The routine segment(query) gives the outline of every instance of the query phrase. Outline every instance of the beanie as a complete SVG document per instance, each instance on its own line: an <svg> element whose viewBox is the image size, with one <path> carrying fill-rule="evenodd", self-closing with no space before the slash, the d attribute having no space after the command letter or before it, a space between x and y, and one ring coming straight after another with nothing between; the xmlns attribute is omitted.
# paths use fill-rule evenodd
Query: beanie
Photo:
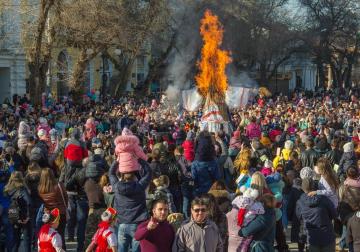
<svg viewBox="0 0 360 252"><path fill-rule="evenodd" d="M287 140L285 143L284 148L288 150L292 150L294 146L294 144L291 140Z"/></svg>
<svg viewBox="0 0 360 252"><path fill-rule="evenodd" d="M349 143L346 143L343 147L345 153L352 152L354 151L354 144L351 142L347 142Z"/></svg>
<svg viewBox="0 0 360 252"><path fill-rule="evenodd" d="M40 138L44 136L46 136L47 132L43 129L40 129L37 133L38 137Z"/></svg>
<svg viewBox="0 0 360 252"><path fill-rule="evenodd" d="M300 177L301 179L308 178L313 178L314 174L314 171L309 167L305 167L301 169L300 173Z"/></svg>

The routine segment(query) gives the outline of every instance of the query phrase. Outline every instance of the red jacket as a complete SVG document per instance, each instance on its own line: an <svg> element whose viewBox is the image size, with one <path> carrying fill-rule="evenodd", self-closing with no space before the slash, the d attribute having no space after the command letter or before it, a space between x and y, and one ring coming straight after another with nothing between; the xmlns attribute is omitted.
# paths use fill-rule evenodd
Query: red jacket
<svg viewBox="0 0 360 252"><path fill-rule="evenodd" d="M195 157L194 142L190 140L185 140L182 145L182 146L184 149L184 155L185 159L191 162L193 161Z"/></svg>

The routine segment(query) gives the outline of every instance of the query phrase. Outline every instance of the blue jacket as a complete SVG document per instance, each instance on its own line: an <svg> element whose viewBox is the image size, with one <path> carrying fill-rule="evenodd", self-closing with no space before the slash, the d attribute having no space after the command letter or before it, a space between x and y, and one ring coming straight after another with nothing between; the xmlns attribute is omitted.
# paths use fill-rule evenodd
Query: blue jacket
<svg viewBox="0 0 360 252"><path fill-rule="evenodd" d="M265 206L265 213L261 215L257 215L257 217L246 226L241 228L239 232L239 236L244 237L253 236L253 240L250 246L252 248L251 251L256 252L273 252L274 250L273 245L275 238L276 222L275 213L274 209L266 208Z"/></svg>
<svg viewBox="0 0 360 252"><path fill-rule="evenodd" d="M311 197L304 193L300 197L296 205L296 214L298 218L303 220L305 229L308 237L308 244L316 246L324 246L329 244L335 241L335 234L332 222L332 220L336 218L336 211L333 204L326 196L320 195L316 195Z"/></svg>
<svg viewBox="0 0 360 252"><path fill-rule="evenodd" d="M146 205L146 199L145 190L149 184L151 179L151 171L149 166L147 162L142 160L138 160L144 171L144 175L137 181L130 181L128 182L120 181L115 174L118 167L118 162L114 162L111 167L109 171L109 177L115 196L114 203L114 207L118 213L118 219L120 224L136 224L145 221L148 217Z"/></svg>
<svg viewBox="0 0 360 252"><path fill-rule="evenodd" d="M211 161L199 161L195 160L191 165L191 169L192 177L194 181L194 194L195 196L199 196L208 192L212 185L215 181L220 179L220 172L216 161L215 160Z"/></svg>

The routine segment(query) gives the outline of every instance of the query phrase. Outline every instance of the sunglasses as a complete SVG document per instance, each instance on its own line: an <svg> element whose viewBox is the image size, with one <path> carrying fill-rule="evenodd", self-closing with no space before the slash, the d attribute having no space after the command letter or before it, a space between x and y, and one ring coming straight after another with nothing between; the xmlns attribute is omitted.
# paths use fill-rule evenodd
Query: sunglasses
<svg viewBox="0 0 360 252"><path fill-rule="evenodd" d="M192 210L196 213L202 212L206 212L208 210L205 208L196 208L198 209L194 209Z"/></svg>

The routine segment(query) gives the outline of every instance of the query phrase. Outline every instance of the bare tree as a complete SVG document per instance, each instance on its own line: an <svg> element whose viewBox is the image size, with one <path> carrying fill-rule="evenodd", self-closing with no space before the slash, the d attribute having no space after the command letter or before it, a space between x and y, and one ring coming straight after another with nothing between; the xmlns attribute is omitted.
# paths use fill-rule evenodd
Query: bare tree
<svg viewBox="0 0 360 252"><path fill-rule="evenodd" d="M45 91L46 81L46 72L48 71L49 63L51 59L51 54L55 37L55 33L56 19L59 13L58 11L63 0L40 0L38 4L25 4L22 8L24 13L23 18L24 20L22 30L22 37L28 64L29 74L30 97L35 104L41 104L41 94Z"/></svg>
<svg viewBox="0 0 360 252"><path fill-rule="evenodd" d="M75 0L64 3L61 10L57 35L58 33L58 43L63 46L75 48L79 50L79 54L75 62L73 70L70 79L70 87L75 101L79 101L78 97L84 93L84 89L85 71L89 62L101 52L105 50L113 44L113 32L111 32L112 24L112 16L111 9L119 4L113 1L91 0Z"/></svg>
<svg viewBox="0 0 360 252"><path fill-rule="evenodd" d="M360 38L359 34L360 26L360 7L358 1L354 0L339 0L335 1L331 0L298 0L306 8L307 20L307 27L305 39L311 51L315 57L318 68L321 86L325 84L325 80L324 69L325 65L330 65L333 78L333 85L336 87L350 86L353 66L357 59L359 54Z"/></svg>

